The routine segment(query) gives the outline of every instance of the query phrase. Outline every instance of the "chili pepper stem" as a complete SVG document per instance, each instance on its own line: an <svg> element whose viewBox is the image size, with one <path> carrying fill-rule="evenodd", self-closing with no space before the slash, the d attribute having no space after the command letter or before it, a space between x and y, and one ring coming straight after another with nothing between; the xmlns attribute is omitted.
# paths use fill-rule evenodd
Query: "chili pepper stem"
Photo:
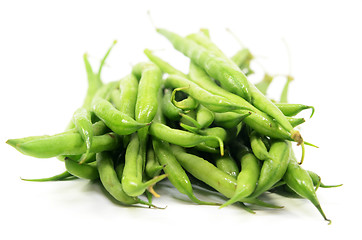
<svg viewBox="0 0 362 240"><path fill-rule="evenodd" d="M324 219L324 220L328 221L328 225L330 225L332 221L331 220L327 218L322 209L320 204L315 204L315 206L318 210Z"/></svg>
<svg viewBox="0 0 362 240"><path fill-rule="evenodd" d="M299 131L297 130L292 130L291 133L291 138L298 143L297 144L297 145L301 145L303 143L303 139Z"/></svg>
<svg viewBox="0 0 362 240"><path fill-rule="evenodd" d="M148 192L150 192L154 197L158 198L161 196L156 192L155 191L153 187L155 185L152 185L147 188Z"/></svg>
<svg viewBox="0 0 362 240"><path fill-rule="evenodd" d="M319 148L319 147L311 143L304 141L304 144L312 147Z"/></svg>
<svg viewBox="0 0 362 240"><path fill-rule="evenodd" d="M220 155L223 156L224 156L224 144L221 138L220 138L216 136L213 136L218 140L220 149Z"/></svg>
<svg viewBox="0 0 362 240"><path fill-rule="evenodd" d="M313 115L314 115L315 109L313 106L312 106L308 106L312 111L310 117L311 119Z"/></svg>
<svg viewBox="0 0 362 240"><path fill-rule="evenodd" d="M300 166L303 162L305 157L305 145L303 141L301 145L302 149L302 154L301 159L299 163Z"/></svg>

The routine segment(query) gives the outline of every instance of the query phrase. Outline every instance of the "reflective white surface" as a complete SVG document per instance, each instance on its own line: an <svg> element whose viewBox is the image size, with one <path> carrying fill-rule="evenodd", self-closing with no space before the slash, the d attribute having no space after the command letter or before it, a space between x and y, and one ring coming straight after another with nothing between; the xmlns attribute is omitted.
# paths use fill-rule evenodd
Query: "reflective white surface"
<svg viewBox="0 0 362 240"><path fill-rule="evenodd" d="M298 4L290 1L225 1L220 2L202 1L134 1L130 3L119 3L115 1L64 1L57 3L46 1L14 1L0 3L0 60L1 78L0 97L1 103L0 134L2 159L0 181L2 192L0 200L1 217L4 221L0 235L2 239L63 239L67 238L98 239L133 237L153 239L179 237L186 238L249 238L257 236L269 239L297 239L351 235L358 234L358 223L361 211L357 195L360 189L359 181L361 165L360 144L361 102L360 98L362 39L359 33L362 20L359 1L304 1ZM73 112L82 103L87 83L82 58L83 53L88 52L92 64L97 68L99 61L115 38L118 42L108 59L102 74L104 82L115 80L129 73L132 65L148 59L143 55L143 48L159 50L158 54L183 71L187 69L187 59L173 49L169 42L155 32L147 14L150 9L154 25L185 35L202 27L210 29L211 37L229 56L239 49L238 43L224 28L230 28L255 55L268 71L275 74L285 74L289 72L289 62L283 39L287 41L291 56L291 70L295 80L290 86L289 102L310 104L317 108L313 118L308 120L309 112L304 112L307 122L302 125L301 132L305 140L317 145L319 149L307 147L306 158L303 166L320 174L325 184L344 184L342 188L318 190L318 197L327 216L333 221L329 227L310 202L305 200L289 199L272 194L266 196L271 202L283 205L283 209L257 208L255 216L234 205L220 210L216 207L194 205L164 181L155 188L161 196L154 204L168 207L163 210L122 207L112 201L98 185L84 180L42 183L24 182L20 178L37 178L51 176L64 170L64 164L55 159L36 159L23 155L4 143L7 139L46 134L53 134L63 131ZM270 87L270 97L277 99L284 83L284 78L280 77ZM205 200L223 201L222 198L197 190L196 195ZM260 77L260 73L249 80L256 82Z"/></svg>

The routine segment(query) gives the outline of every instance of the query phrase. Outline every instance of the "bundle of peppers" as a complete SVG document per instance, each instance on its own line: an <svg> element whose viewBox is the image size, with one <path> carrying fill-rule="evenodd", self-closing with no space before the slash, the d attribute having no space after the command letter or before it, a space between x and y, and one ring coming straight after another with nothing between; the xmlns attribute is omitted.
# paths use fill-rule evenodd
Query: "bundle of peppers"
<svg viewBox="0 0 362 240"><path fill-rule="evenodd" d="M188 196L190 200L198 204L215 205L221 208L236 203L251 213L253 204L269 208L281 208L259 199L266 191L289 197L307 198L318 210L325 220L330 221L324 214L316 194L318 187L335 187L341 185L324 185L316 173L303 169L301 165L304 158L305 145L313 145L305 141L296 127L306 120L295 116L304 110L311 109L314 114L314 106L288 103L287 98L289 85L293 78L288 75L279 101L269 99L266 95L269 86L273 79L272 75L265 73L263 79L254 85L248 80L248 76L254 74L250 64L255 58L248 48L243 48L229 59L211 39L208 30L204 29L184 37L164 29L156 30L169 40L175 48L190 59L189 70L187 74L179 70L157 56L149 49L143 50L149 61L134 65L130 73L119 80L105 83L101 80L101 72L106 59L116 42L110 47L102 60L98 71L94 72L85 53L84 59L88 80L88 89L82 106L76 110L65 132L53 135L35 136L18 139L10 139L6 142L23 154L39 158L57 158L65 163L65 171L59 175L40 179L22 179L30 181L57 181L79 179L97 180L116 200L125 205L137 204L158 208L152 202L153 197L160 197L153 186L166 178L180 193ZM197 185L226 197L224 203L218 203L201 200L195 196L192 188ZM299 162L293 151L293 143L302 148L302 156Z"/></svg>

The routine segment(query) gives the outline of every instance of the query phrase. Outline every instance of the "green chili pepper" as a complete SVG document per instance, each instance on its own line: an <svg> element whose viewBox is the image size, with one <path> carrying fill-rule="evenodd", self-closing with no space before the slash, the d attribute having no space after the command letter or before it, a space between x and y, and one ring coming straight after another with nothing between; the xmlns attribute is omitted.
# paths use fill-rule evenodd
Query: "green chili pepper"
<svg viewBox="0 0 362 240"><path fill-rule="evenodd" d="M249 134L251 147L254 155L260 160L266 160L270 158L272 158L271 157L266 146L265 145L263 139L262 141L262 136L254 131L251 131L250 136Z"/></svg>
<svg viewBox="0 0 362 240"><path fill-rule="evenodd" d="M269 86L273 80L274 77L271 75L267 73L265 73L263 79L257 83L256 82L255 87L257 87L261 93L265 95L267 94L267 89L268 91Z"/></svg>
<svg viewBox="0 0 362 240"><path fill-rule="evenodd" d="M278 103L274 104L281 110L284 115L289 116L289 117L294 116L304 110L308 109L312 109L312 114L311 112L310 119L313 115L315 110L313 106L311 106L300 104L279 103Z"/></svg>
<svg viewBox="0 0 362 240"><path fill-rule="evenodd" d="M85 108L80 108L75 111L75 112L73 116L74 126L75 124L76 128L81 135L83 140L86 144L87 149L85 153L85 154L82 155L80 162L82 163L87 157L90 151L91 145L92 147L93 131L93 127L91 117L91 112Z"/></svg>
<svg viewBox="0 0 362 240"><path fill-rule="evenodd" d="M234 177L233 177L219 169L208 161L198 156L187 153L180 147L175 145L171 145L171 149L175 156L177 160L181 164L184 169L196 178L202 181L216 190L225 196L231 198L235 193L237 187L237 183ZM244 202L258 205L266 207L279 208L279 206L271 205L256 198L254 199L243 199Z"/></svg>
<svg viewBox="0 0 362 240"><path fill-rule="evenodd" d="M235 161L228 151L227 150L225 155L221 157L219 156L215 156L214 159L216 167L226 173L235 178L237 177L239 173L239 169Z"/></svg>
<svg viewBox="0 0 362 240"><path fill-rule="evenodd" d="M184 111L194 110L194 109L198 108L199 104L199 102L194 99L195 98L189 97L188 97L180 101L177 101L175 98L174 93L175 95L177 91L173 91L172 95L171 96L172 103L178 108Z"/></svg>
<svg viewBox="0 0 362 240"><path fill-rule="evenodd" d="M65 161L65 166L68 172L72 174L73 176L77 176L79 178L94 180L99 178L99 174L96 166L95 166L88 164L80 164L68 158L66 158Z"/></svg>
<svg viewBox="0 0 362 240"><path fill-rule="evenodd" d="M145 55L149 58L149 60L156 64L161 70L161 71L165 73L179 75L185 77L187 77L188 76L181 71L175 68L168 63L163 60L155 55L154 55L152 51L148 49L145 49L144 51Z"/></svg>
<svg viewBox="0 0 362 240"><path fill-rule="evenodd" d="M144 193L146 189L152 186L166 177L168 175L163 175L157 176L146 182L143 182L143 165L142 156L140 153L140 142L138 134L133 134L131 137L130 143L128 144L125 157L125 164L123 172L122 183L123 189L127 195L135 197L140 195Z"/></svg>
<svg viewBox="0 0 362 240"><path fill-rule="evenodd" d="M164 91L164 93L161 101L160 102L161 107L163 115L168 119L174 121L176 121L180 119L181 117L180 113L184 112L183 111L175 106L171 101L172 94L172 90L165 88Z"/></svg>
<svg viewBox="0 0 362 240"><path fill-rule="evenodd" d="M136 131L149 125L149 123L145 123L134 120L133 118L119 111L108 101L101 98L93 99L93 105L92 110L111 130L120 135L128 135Z"/></svg>
<svg viewBox="0 0 362 240"><path fill-rule="evenodd" d="M135 119L142 123L150 123L153 119L156 114L158 107L158 95L161 85L162 73L158 66L150 62L141 62L134 66L131 72L139 79L138 92L135 108ZM146 147L147 143L149 126L138 130L138 136L140 140L140 154L142 158L142 164L143 168L145 167L146 157Z"/></svg>
<svg viewBox="0 0 362 240"><path fill-rule="evenodd" d="M289 84L295 79L292 76L288 75L287 78L286 82L284 86L281 94L280 101L282 103L288 102L288 96Z"/></svg>
<svg viewBox="0 0 362 240"><path fill-rule="evenodd" d="M61 173L51 177L35 179L27 179L21 178L21 180L27 181L40 182L57 181L63 181L76 179L78 178L72 175L67 171L65 171Z"/></svg>
<svg viewBox="0 0 362 240"><path fill-rule="evenodd" d="M225 80L223 85L226 85L228 89L233 89L233 92L237 92L239 94L245 99L250 102L251 96L248 87L248 83L244 74L235 66L229 63L232 61L228 61L223 58L216 56L210 51L209 51L192 40L182 37L176 34L164 29L157 29L157 32L165 37L173 44L174 48L181 52L190 58L194 62L201 67L212 77L220 81Z"/></svg>
<svg viewBox="0 0 362 240"><path fill-rule="evenodd" d="M97 166L99 173L100 179L102 184L109 193L117 200L121 203L126 205L137 204L137 203L149 206L154 206L142 200L137 197L132 197L127 195L124 191L122 185L119 180L116 172L114 168L114 165L111 154L108 152L101 152L97 154Z"/></svg>
<svg viewBox="0 0 362 240"><path fill-rule="evenodd" d="M164 167L165 166L160 165L159 162L156 157L154 151L152 147L149 147L147 153L146 158L147 156L145 170L146 175L150 178L154 178L154 177L159 175Z"/></svg>
<svg viewBox="0 0 362 240"><path fill-rule="evenodd" d="M236 52L231 58L231 59L246 75L247 76L254 72L250 69L250 63L254 58L253 54L251 54L250 50L246 48L243 48Z"/></svg>
<svg viewBox="0 0 362 240"><path fill-rule="evenodd" d="M174 48L178 50L187 56L198 65L202 67L210 76L220 81L224 88L242 97L264 112L276 119L277 122L287 131L291 134L291 138L299 144L302 144L303 140L300 133L292 127L285 117L277 107L258 90L255 86L250 83L242 72L232 64L230 62L232 61L217 55L211 50L202 47L196 43L164 29L157 29L157 32L164 36L173 44Z"/></svg>
<svg viewBox="0 0 362 240"><path fill-rule="evenodd" d="M287 169L290 157L290 149L288 143L285 141L278 141L274 140L271 145L269 153L270 158L266 159L263 163L261 170L260 175L257 186L255 190L249 197L252 198L257 197L269 189L282 178Z"/></svg>
<svg viewBox="0 0 362 240"><path fill-rule="evenodd" d="M252 194L256 187L260 172L259 160L250 152L245 152L247 153L240 154L241 170L237 177L237 187L233 196L225 203L219 208L224 207L234 203L238 201L242 201L251 194Z"/></svg>
<svg viewBox="0 0 362 240"><path fill-rule="evenodd" d="M318 190L316 189L320 187L323 188L328 188L339 187L343 185L344 184L330 185L326 185L321 182L321 177L319 175L312 171L308 170L307 171L313 182L313 185L317 188L314 190Z"/></svg>
<svg viewBox="0 0 362 240"><path fill-rule="evenodd" d="M215 136L204 136L185 131L180 130L171 128L166 125L157 122L153 122L150 126L149 130L149 134L161 140L177 145L185 147L193 147L203 142L215 142L214 145L218 144L220 148L220 154L223 155L224 151L224 145L222 141L219 137Z"/></svg>
<svg viewBox="0 0 362 240"><path fill-rule="evenodd" d="M152 142L155 153L160 164L164 166L164 171L168 176L168 178L172 184L176 187L177 190L186 195L194 202L200 204L215 205L219 204L208 202L202 201L196 198L193 193L191 184L185 172L170 150L169 144L163 141L153 138Z"/></svg>
<svg viewBox="0 0 362 240"><path fill-rule="evenodd" d="M231 111L235 109L245 109L249 110L249 106L245 106L233 103L224 97L217 95L211 93L202 88L188 79L177 75L170 75L166 78L165 83L166 87L171 87L175 88L172 97L172 101L174 101L176 91L182 91L188 94L197 101L204 106L210 110L216 112L226 112Z"/></svg>
<svg viewBox="0 0 362 240"><path fill-rule="evenodd" d="M61 155L75 155L82 154L86 152L86 145L83 140L80 133L68 133L58 134L50 136L46 135L33 140L27 141L25 142L21 139L11 139L6 142L15 148L20 152L27 155L39 158L49 158ZM116 134L112 133L108 133L103 135L93 137L93 143L90 149L90 152L97 152L113 150L119 147L119 138Z"/></svg>
<svg viewBox="0 0 362 240"><path fill-rule="evenodd" d="M310 176L307 171L302 168L298 163L292 150L291 150L291 159L289 162L287 169L283 178L287 185L292 189L298 194L303 197L311 201L314 206L315 206L326 221L329 221L329 225L331 222L331 220L327 219L321 207L315 192L313 182ZM291 148L291 144L287 145Z"/></svg>
<svg viewBox="0 0 362 240"><path fill-rule="evenodd" d="M196 111L196 120L200 126L201 129L209 127L213 122L214 120L214 112L213 112L206 108L202 105L200 105Z"/></svg>

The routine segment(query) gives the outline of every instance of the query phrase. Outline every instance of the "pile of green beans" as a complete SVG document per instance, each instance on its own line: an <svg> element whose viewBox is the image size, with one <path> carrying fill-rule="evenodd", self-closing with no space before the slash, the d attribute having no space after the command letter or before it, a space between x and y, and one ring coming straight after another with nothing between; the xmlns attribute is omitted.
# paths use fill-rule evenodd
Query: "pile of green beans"
<svg viewBox="0 0 362 240"><path fill-rule="evenodd" d="M313 115L314 107L309 105L287 103L289 85L293 78L288 76L278 101L269 99L266 92L273 79L272 75L264 72L264 78L255 84L249 81L248 76L256 73L252 66L254 58L248 48L239 49L234 56L227 57L211 39L208 30L204 29L184 37L164 29L156 29L159 33L168 39L175 49L184 54L190 61L188 73L182 72L147 49L144 52L149 61L140 62L133 66L129 74L118 80L105 83L101 80L102 68L116 41L110 47L101 61L98 71L94 71L85 53L84 58L88 81L88 87L83 104L75 110L70 122L64 132L57 134L10 139L6 142L24 155L40 158L56 158L64 163L65 171L55 176L38 179L22 179L36 182L84 179L94 181L102 185L110 195L124 205L135 205L159 208L153 204L153 197L160 197L155 187L161 181L167 178L174 187L196 204L215 205L221 208L237 203L248 212L254 213L253 206L272 208L282 208L259 198L265 194L277 194L287 197L307 199L315 206L325 220L329 221L322 209L316 194L316 189L340 186L323 184L319 175L311 171L303 169L301 165L304 159L305 145L313 145L304 141L297 127L306 120L296 115L307 109L311 109ZM221 196L224 202L212 202L199 199L192 190L195 186L203 188L211 193ZM293 145L302 147L302 156L299 162L293 151Z"/></svg>

